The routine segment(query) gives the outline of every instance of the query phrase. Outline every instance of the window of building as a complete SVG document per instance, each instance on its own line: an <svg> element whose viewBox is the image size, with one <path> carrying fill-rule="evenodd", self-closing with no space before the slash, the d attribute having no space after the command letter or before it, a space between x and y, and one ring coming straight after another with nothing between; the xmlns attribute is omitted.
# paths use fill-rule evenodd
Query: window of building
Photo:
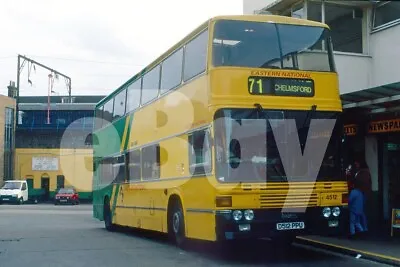
<svg viewBox="0 0 400 267"><path fill-rule="evenodd" d="M374 19L373 26L375 29L384 26L388 25L395 22L400 22L400 2L396 1L384 2L385 3L379 4L374 8Z"/></svg>
<svg viewBox="0 0 400 267"><path fill-rule="evenodd" d="M23 119L25 116L25 112L23 111L18 111L18 125L24 124L23 123Z"/></svg>
<svg viewBox="0 0 400 267"><path fill-rule="evenodd" d="M158 96L159 89L160 75L160 65L157 65L157 66L144 75L143 79L142 94L141 104L144 104L149 102L154 99Z"/></svg>
<svg viewBox="0 0 400 267"><path fill-rule="evenodd" d="M153 145L142 149L142 176L144 180L155 179L159 179L160 177L160 148L158 144L157 145Z"/></svg>
<svg viewBox="0 0 400 267"><path fill-rule="evenodd" d="M115 120L125 115L126 101L126 89L124 89L115 96L114 104L113 119L114 120Z"/></svg>
<svg viewBox="0 0 400 267"><path fill-rule="evenodd" d="M201 130L193 133L189 135L189 158L190 170L191 174L196 174L196 175L208 173L211 171L211 151L209 139L209 132L206 130Z"/></svg>
<svg viewBox="0 0 400 267"><path fill-rule="evenodd" d="M4 122L5 120L4 129L4 156L3 154L4 160L4 179L13 179L13 159L14 137L14 110L15 109L6 107L5 110L5 115Z"/></svg>
<svg viewBox="0 0 400 267"><path fill-rule="evenodd" d="M333 47L335 51L358 53L362 53L362 11L360 8L343 6L325 3L325 23L329 25L331 29L331 35L333 42Z"/></svg>
<svg viewBox="0 0 400 267"><path fill-rule="evenodd" d="M322 4L319 0L319 2L312 1L308 1L307 6L307 19L319 22L322 22Z"/></svg>
<svg viewBox="0 0 400 267"><path fill-rule="evenodd" d="M134 150L136 151L131 151L127 153L128 170L129 175L128 176L128 180L133 181L140 181L141 179L141 155L140 150Z"/></svg>
<svg viewBox="0 0 400 267"><path fill-rule="evenodd" d="M110 99L106 104L105 102L103 113L103 120L110 122L111 122L113 117L113 113L114 99ZM103 123L105 123L104 121Z"/></svg>
<svg viewBox="0 0 400 267"><path fill-rule="evenodd" d="M199 74L203 73L206 69L207 56L208 38L208 30L206 30L203 32L194 39L187 44L185 48L184 65L184 82L194 77Z"/></svg>
<svg viewBox="0 0 400 267"><path fill-rule="evenodd" d="M301 18L299 19L305 18L304 9L304 3L302 2L298 4L297 3L294 7L293 5L291 12L291 16L297 18Z"/></svg>
<svg viewBox="0 0 400 267"><path fill-rule="evenodd" d="M183 48L181 48L165 60L162 65L161 86L161 93L165 92L176 87L177 86L181 84L182 76L183 53Z"/></svg>
<svg viewBox="0 0 400 267"><path fill-rule="evenodd" d="M333 47L335 51L357 53L363 53L362 40L362 23L363 11L361 8L322 2L308 1L307 10L307 19L325 23L330 26L333 43Z"/></svg>
<svg viewBox="0 0 400 267"><path fill-rule="evenodd" d="M140 106L141 92L141 85L142 79L139 79L129 85L127 90L127 94L126 111L127 113L132 111L139 107Z"/></svg>

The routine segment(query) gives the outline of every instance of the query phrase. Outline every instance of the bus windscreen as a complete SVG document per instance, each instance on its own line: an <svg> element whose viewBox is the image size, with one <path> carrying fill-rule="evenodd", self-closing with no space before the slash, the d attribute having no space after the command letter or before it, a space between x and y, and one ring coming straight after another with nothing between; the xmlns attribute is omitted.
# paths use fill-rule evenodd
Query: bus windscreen
<svg viewBox="0 0 400 267"><path fill-rule="evenodd" d="M224 66L281 69L287 69L307 71L334 72L335 68L333 59L332 46L329 30L322 27L258 22L227 20L216 21L214 32L213 41L213 64L215 67Z"/></svg>

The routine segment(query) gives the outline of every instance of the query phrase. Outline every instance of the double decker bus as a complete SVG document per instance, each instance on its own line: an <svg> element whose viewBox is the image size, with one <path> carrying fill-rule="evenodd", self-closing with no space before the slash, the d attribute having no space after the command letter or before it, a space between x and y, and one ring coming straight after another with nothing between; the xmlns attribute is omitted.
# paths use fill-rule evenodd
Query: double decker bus
<svg viewBox="0 0 400 267"><path fill-rule="evenodd" d="M329 27L325 24L288 17L265 15L215 17L203 24L112 93L97 104L94 136L99 141L94 146L93 216L104 221L106 229L113 230L117 226L125 226L167 233L179 246L189 239L216 241L269 237L290 244L298 234L337 232L346 225L347 185L341 174L340 154L342 127L339 118L342 111ZM325 121L334 121L331 125L318 127Z"/></svg>

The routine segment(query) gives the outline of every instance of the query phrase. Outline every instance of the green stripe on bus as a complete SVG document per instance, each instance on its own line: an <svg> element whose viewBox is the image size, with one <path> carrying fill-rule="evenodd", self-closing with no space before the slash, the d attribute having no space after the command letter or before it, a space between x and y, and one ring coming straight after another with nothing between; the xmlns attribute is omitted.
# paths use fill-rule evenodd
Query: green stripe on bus
<svg viewBox="0 0 400 267"><path fill-rule="evenodd" d="M113 200L113 204L111 210L111 214L112 218L114 216L117 202L117 197L118 199L120 185L119 184L115 184L116 188L115 189Z"/></svg>
<svg viewBox="0 0 400 267"><path fill-rule="evenodd" d="M130 114L130 117L128 123L127 121L128 125L127 138L126 138L124 146L124 150L125 150L129 149L130 145L129 143L131 130L132 123L133 121L134 113Z"/></svg>

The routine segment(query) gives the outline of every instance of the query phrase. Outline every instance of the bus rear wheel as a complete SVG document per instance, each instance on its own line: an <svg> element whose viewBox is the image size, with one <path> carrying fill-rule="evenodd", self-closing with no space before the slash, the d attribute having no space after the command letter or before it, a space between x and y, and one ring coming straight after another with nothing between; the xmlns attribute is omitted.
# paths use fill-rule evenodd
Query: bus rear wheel
<svg viewBox="0 0 400 267"><path fill-rule="evenodd" d="M185 228L184 215L181 203L178 200L173 206L170 212L169 213L169 220L168 224L169 228L169 233L170 237L172 240L178 247L183 248L185 247L186 243Z"/></svg>
<svg viewBox="0 0 400 267"><path fill-rule="evenodd" d="M104 202L103 214L104 218L105 226L106 230L110 231L114 231L115 229L115 224L112 223L112 217L110 205L110 202L108 198L106 198Z"/></svg>

